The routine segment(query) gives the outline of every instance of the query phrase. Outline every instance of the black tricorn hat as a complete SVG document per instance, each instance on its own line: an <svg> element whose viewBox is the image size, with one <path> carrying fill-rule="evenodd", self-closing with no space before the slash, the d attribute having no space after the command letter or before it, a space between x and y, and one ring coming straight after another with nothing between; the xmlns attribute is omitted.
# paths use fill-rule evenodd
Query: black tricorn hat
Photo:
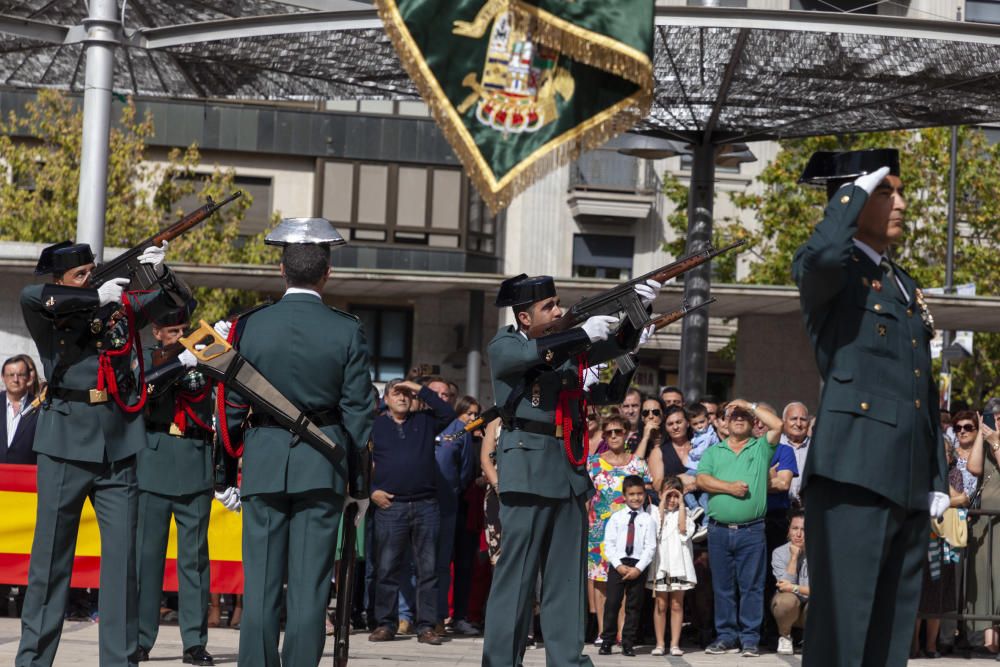
<svg viewBox="0 0 1000 667"><path fill-rule="evenodd" d="M168 327L189 324L192 315L198 304L196 299L192 298L182 307L168 312L155 319L154 324L159 327Z"/></svg>
<svg viewBox="0 0 1000 667"><path fill-rule="evenodd" d="M556 292L554 281L551 276L544 276L528 277L525 273L502 281L495 303L497 308L525 306L555 296Z"/></svg>
<svg viewBox="0 0 1000 667"><path fill-rule="evenodd" d="M69 241L63 241L47 247L42 250L35 271L35 275L44 275L49 274L60 275L70 269L94 262L94 255L89 245L85 243L75 244Z"/></svg>
<svg viewBox="0 0 1000 667"><path fill-rule="evenodd" d="M845 182L876 171L882 167L889 167L891 175L900 176L898 149L885 148L850 151L817 151L810 158L799 179L799 183L815 185L825 185L829 196Z"/></svg>

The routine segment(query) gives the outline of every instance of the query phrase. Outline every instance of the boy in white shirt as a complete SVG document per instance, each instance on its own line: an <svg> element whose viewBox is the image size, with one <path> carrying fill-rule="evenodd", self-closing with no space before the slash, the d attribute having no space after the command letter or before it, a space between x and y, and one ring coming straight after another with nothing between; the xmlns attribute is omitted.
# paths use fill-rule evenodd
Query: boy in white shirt
<svg viewBox="0 0 1000 667"><path fill-rule="evenodd" d="M636 643L644 593L645 571L653 559L656 547L656 526L651 516L642 511L646 495L644 479L636 475L629 475L623 479L622 490L626 507L614 513L605 527L604 550L609 563L602 643L599 651L600 655L609 655L616 638L617 620L624 596L626 608L625 618L622 634L622 655L632 657L636 655L633 648Z"/></svg>

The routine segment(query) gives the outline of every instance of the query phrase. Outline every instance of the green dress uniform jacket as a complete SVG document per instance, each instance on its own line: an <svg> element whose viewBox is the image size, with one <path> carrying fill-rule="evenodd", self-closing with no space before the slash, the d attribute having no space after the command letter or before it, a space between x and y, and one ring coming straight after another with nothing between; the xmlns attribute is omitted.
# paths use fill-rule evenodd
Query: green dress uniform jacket
<svg viewBox="0 0 1000 667"><path fill-rule="evenodd" d="M138 413L126 414L112 401L94 404L71 399L66 390L75 395L95 388L100 352L124 343L129 333L125 319L110 328L104 325L116 306L100 306L97 289L45 285L26 286L21 294L22 311L49 381L48 400L39 413L34 449L38 454L38 508L22 622L21 640L15 663L17 667L52 665L58 647L68 596L80 515L85 500L89 497L96 511L101 537L100 608L99 646L101 667L123 667L135 652L137 639L135 534L138 508L135 454L146 446L145 426ZM168 270L158 290L139 296L134 325L141 327L184 304L190 295ZM131 365L135 356L123 355L111 360L123 402L134 403L137 394Z"/></svg>
<svg viewBox="0 0 1000 667"><path fill-rule="evenodd" d="M226 409L233 442L244 441L241 493L243 500L244 611L240 637L239 666L244 667L291 665L305 667L319 664L325 640L325 621L339 521L348 480L348 461L368 445L374 414L371 372L363 327L355 317L325 305L315 293L293 293L237 322L236 347L284 396L312 416L333 423L321 427L332 440L345 449L346 457L336 462L307 442L296 442L289 431L275 427L248 428L241 433L247 406ZM287 575L288 589L286 632L279 661L278 648L282 586ZM357 478L350 480L352 488L363 488L363 474L359 471ZM243 400L234 394L231 403Z"/></svg>
<svg viewBox="0 0 1000 667"><path fill-rule="evenodd" d="M184 369L180 374L149 386L146 410L147 446L137 455L137 472L139 491L139 512L136 543L138 563L138 644L148 652L154 646L158 633L165 563L171 517L177 524L177 570L179 606L179 622L184 650L207 644L207 610L210 588L210 566L207 535L213 497L211 431L203 429L188 416L183 435L170 434L177 407L186 404L201 422L211 429L213 406L211 387L200 401L181 401L186 379L204 379L199 371ZM147 351L145 357L146 368L152 368L152 351Z"/></svg>
<svg viewBox="0 0 1000 667"><path fill-rule="evenodd" d="M805 665L903 665L906 661L920 591L922 563L926 553L928 494L933 490L947 493L946 466L938 415L938 395L931 367L929 344L933 331L913 278L897 267L893 267L905 291L854 243L858 216L869 197L861 187L847 186L835 193L809 240L796 252L792 273L799 287L802 312L824 385L812 442L802 479L809 534L807 549L811 571L821 573L813 583L806 639Z"/></svg>
<svg viewBox="0 0 1000 667"><path fill-rule="evenodd" d="M590 665L590 659L582 655L586 606L585 579L587 520L586 503L594 491L585 465L570 465L562 438L504 427L497 446L501 524L503 528L501 552L494 574L484 633L483 667L515 667L521 662L531 621L537 577L541 571L540 611L545 632L546 662L551 665ZM514 406L515 419L554 424L560 391L579 389L579 371L574 355L587 349L545 349L545 339L529 340L512 326L501 329L488 346L496 405L505 406L512 392L524 392ZM607 385L593 387L590 397L604 403L621 402L632 375L618 375L610 392ZM586 364L591 365L625 354L614 339L589 347ZM580 457L585 424L575 399L569 403L574 427L574 457Z"/></svg>

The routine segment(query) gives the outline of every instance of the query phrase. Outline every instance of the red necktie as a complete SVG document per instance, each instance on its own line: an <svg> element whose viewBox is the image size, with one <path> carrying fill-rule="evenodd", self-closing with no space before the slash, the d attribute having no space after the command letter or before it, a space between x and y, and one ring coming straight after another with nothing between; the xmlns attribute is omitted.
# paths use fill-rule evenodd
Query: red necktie
<svg viewBox="0 0 1000 667"><path fill-rule="evenodd" d="M626 555L629 556L633 555L635 532L635 522L637 515L637 511L630 511L631 514L627 530L627 536L625 550Z"/></svg>

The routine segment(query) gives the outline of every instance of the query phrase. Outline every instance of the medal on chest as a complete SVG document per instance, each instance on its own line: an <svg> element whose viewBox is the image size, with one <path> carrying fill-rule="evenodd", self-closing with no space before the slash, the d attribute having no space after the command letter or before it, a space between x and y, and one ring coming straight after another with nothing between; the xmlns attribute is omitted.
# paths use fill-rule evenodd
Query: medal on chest
<svg viewBox="0 0 1000 667"><path fill-rule="evenodd" d="M537 408L540 406L541 396L541 389L540 384L536 382L532 385L531 390L531 396L530 400L531 406Z"/></svg>
<svg viewBox="0 0 1000 667"><path fill-rule="evenodd" d="M915 300L919 309L921 318L925 327L930 331L933 337L935 330L934 320L926 303L922 290L918 288L915 291Z"/></svg>

